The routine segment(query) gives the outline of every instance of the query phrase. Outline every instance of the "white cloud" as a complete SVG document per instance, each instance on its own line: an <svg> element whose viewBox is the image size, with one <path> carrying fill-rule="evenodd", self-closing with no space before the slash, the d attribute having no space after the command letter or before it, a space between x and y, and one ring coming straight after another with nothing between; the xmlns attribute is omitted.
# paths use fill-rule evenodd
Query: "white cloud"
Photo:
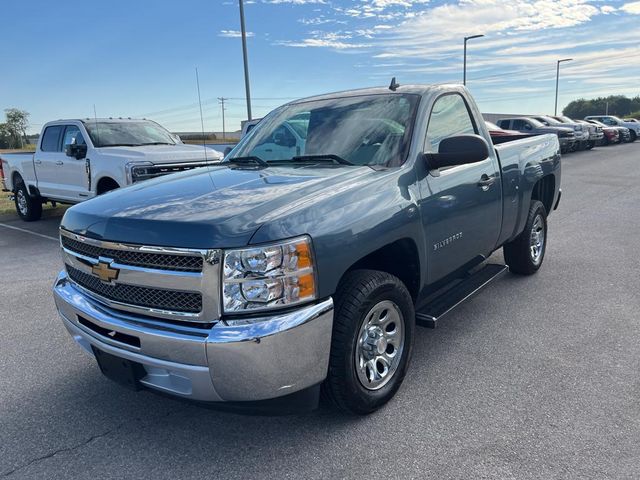
<svg viewBox="0 0 640 480"><path fill-rule="evenodd" d="M272 4L291 4L296 5L317 4L326 4L326 0L262 0L263 3Z"/></svg>
<svg viewBox="0 0 640 480"><path fill-rule="evenodd" d="M241 33L240 31L232 30L221 30L218 36L222 37L231 38L237 38L241 37ZM253 37L256 35L252 32L246 32L246 36L249 37Z"/></svg>
<svg viewBox="0 0 640 480"><path fill-rule="evenodd" d="M610 5L603 5L605 6L601 6L600 9L601 13L605 14L609 14L615 12L616 10L616 8Z"/></svg>
<svg viewBox="0 0 640 480"><path fill-rule="evenodd" d="M620 11L621 10L629 14L633 14L640 15L640 1L635 1L637 2L633 2L627 3L620 7Z"/></svg>

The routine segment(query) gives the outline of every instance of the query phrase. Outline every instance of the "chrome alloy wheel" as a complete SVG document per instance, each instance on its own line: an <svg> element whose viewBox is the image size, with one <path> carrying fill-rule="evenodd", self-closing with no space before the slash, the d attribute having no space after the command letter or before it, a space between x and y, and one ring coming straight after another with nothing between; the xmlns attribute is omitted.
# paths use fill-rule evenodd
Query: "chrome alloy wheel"
<svg viewBox="0 0 640 480"><path fill-rule="evenodd" d="M25 217L28 213L28 208L27 199L22 189L18 189L17 194L16 192L17 206L18 208L20 213Z"/></svg>
<svg viewBox="0 0 640 480"><path fill-rule="evenodd" d="M363 387L369 390L378 390L389 382L397 370L402 356L405 338L404 325L402 313L397 305L390 301L386 300L378 303L367 313L359 330L355 352L355 367L358 378Z"/></svg>
<svg viewBox="0 0 640 480"><path fill-rule="evenodd" d="M544 252L545 242L545 230L544 221L541 215L539 213L534 220L530 235L530 251L532 262L536 265L540 264Z"/></svg>

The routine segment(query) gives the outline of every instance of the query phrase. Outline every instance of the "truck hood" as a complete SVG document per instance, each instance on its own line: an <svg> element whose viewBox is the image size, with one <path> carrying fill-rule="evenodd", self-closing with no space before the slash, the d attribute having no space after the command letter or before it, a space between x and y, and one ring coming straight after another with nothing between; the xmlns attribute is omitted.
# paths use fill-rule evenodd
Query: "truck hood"
<svg viewBox="0 0 640 480"><path fill-rule="evenodd" d="M116 190L74 206L65 213L61 227L70 231L96 239L125 243L188 248L212 248L245 246L259 227L268 221L276 221L293 208L319 200L325 195L355 188L375 172L367 167L345 166L313 166L253 168L237 168L226 166L205 167L146 181L126 188Z"/></svg>
<svg viewBox="0 0 640 480"><path fill-rule="evenodd" d="M536 129L540 132L545 133L557 134L558 133L574 133L574 129L570 127L552 126L547 126Z"/></svg>
<svg viewBox="0 0 640 480"><path fill-rule="evenodd" d="M102 147L98 149L102 155L116 157L120 158L127 161L142 162L146 161L156 164L164 164L188 162L200 162L205 160L205 149L207 161L222 160L223 154L211 148L196 145L178 144L175 145L150 145L135 147Z"/></svg>

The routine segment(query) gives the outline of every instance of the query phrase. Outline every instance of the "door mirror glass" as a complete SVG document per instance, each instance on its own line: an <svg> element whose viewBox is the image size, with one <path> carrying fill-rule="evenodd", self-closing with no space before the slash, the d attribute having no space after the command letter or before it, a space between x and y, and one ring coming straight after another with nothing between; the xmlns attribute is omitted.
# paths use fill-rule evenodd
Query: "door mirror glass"
<svg viewBox="0 0 640 480"><path fill-rule="evenodd" d="M430 169L436 169L479 162L489 158L489 148L486 141L478 135L460 135L447 138L440 141L439 146L438 153L428 153L424 154L425 161Z"/></svg>
<svg viewBox="0 0 640 480"><path fill-rule="evenodd" d="M87 149L86 144L77 144L73 143L65 146L65 152L67 156L76 158L77 159L82 159L86 157Z"/></svg>

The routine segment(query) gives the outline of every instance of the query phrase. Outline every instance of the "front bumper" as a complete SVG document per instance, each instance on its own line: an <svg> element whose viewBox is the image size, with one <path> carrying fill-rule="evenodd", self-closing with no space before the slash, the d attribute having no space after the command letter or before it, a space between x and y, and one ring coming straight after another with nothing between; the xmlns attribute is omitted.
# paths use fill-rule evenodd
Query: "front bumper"
<svg viewBox="0 0 640 480"><path fill-rule="evenodd" d="M194 327L162 322L114 310L90 298L69 281L65 271L58 275L53 288L55 303L65 326L76 342L93 357L92 346L112 355L138 363L144 367L145 375L139 380L143 386L180 397L204 402L252 402L282 397L309 388L323 381L327 374L333 318L333 302L331 298L293 311L265 316L243 325L227 325L221 320L209 328Z"/></svg>

